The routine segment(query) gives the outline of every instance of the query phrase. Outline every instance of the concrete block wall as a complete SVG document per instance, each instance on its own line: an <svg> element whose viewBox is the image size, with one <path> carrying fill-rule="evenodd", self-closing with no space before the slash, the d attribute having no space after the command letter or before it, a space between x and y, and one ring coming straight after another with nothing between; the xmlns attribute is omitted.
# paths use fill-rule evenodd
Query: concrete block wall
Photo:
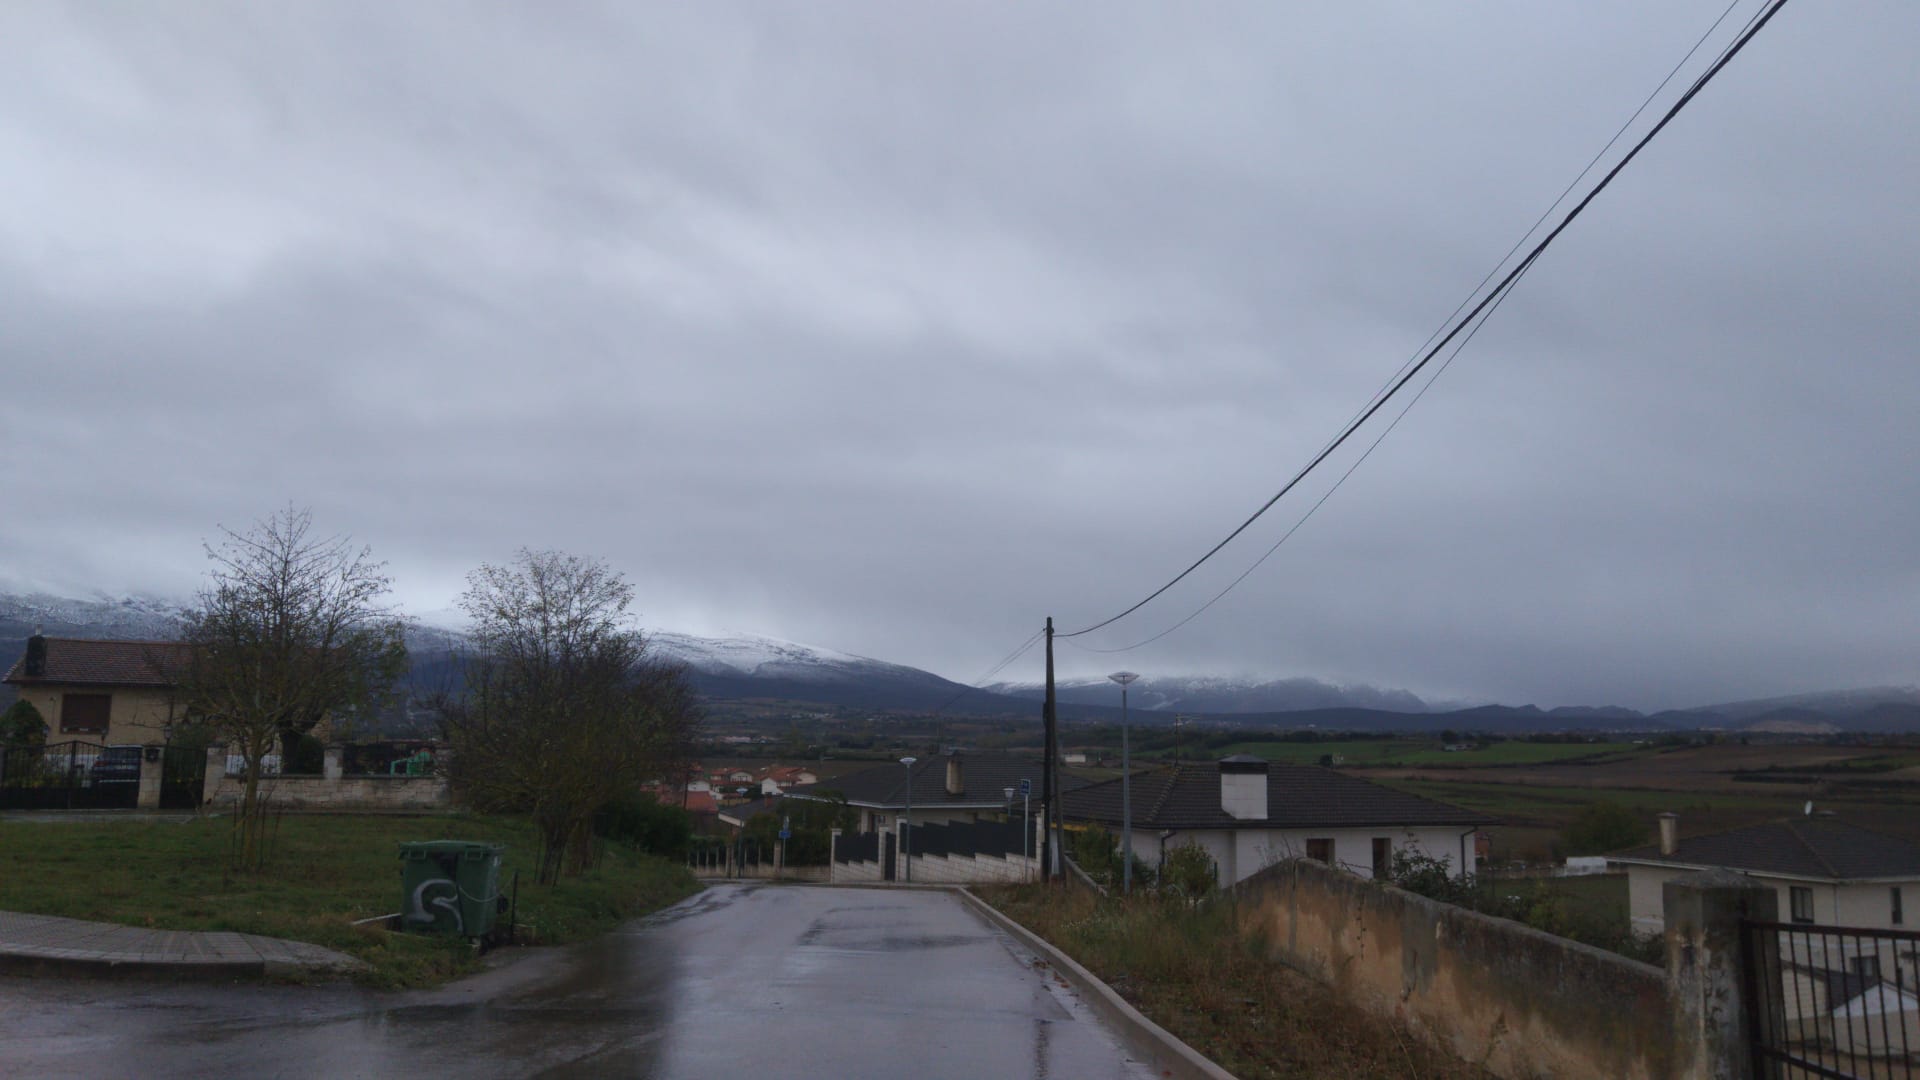
<svg viewBox="0 0 1920 1080"><path fill-rule="evenodd" d="M918 884L965 884L1018 883L1034 873L1029 866L1037 861L1018 856L1004 858L991 856L934 856L913 856L911 881Z"/></svg>
<svg viewBox="0 0 1920 1080"><path fill-rule="evenodd" d="M831 864L831 875L830 879L832 883L863 883L878 882L882 880L882 865L876 861L858 861L845 863L835 862Z"/></svg>
<svg viewBox="0 0 1920 1080"><path fill-rule="evenodd" d="M988 856L912 856L910 882L903 871L899 884L967 884L1018 883L1024 880L1037 880L1038 859L1016 856L1004 858ZM834 862L831 866L833 883L855 883L883 881L883 864L878 861L855 861L846 863Z"/></svg>

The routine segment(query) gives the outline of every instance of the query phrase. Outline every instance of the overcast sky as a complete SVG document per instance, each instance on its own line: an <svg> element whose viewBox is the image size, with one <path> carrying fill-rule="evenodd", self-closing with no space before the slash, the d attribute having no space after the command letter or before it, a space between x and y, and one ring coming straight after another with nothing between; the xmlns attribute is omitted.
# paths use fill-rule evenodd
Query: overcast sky
<svg viewBox="0 0 1920 1080"><path fill-rule="evenodd" d="M0 8L0 442L0 586L188 594L206 571L199 541L294 501L388 560L407 609L447 610L469 568L530 544L603 557L635 581L643 625L698 633L755 631L975 678L1052 614L1066 631L1118 612L1189 563L1280 486L1438 326L1718 16L1724 0L1586 4L352 4L10 4ZM1060 649L1062 671L1303 675L1453 698L1652 707L1920 679L1920 313L1920 5L1792 3L1556 245L1423 401L1316 517L1236 591L1180 632L1120 656ZM1113 648L1159 633L1248 567L1335 479L1336 470L1302 488L1187 584L1085 644ZM1758 8L1742 0L1687 77ZM1037 650L1002 677L1038 679Z"/></svg>

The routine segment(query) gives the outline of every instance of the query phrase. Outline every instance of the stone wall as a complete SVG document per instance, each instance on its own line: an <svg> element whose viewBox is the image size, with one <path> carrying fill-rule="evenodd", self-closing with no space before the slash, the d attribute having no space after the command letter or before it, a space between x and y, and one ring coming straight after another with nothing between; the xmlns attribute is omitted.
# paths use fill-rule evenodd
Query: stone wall
<svg viewBox="0 0 1920 1080"><path fill-rule="evenodd" d="M313 812L407 812L447 810L452 806L449 780L444 776L343 775L341 767L342 753L338 744L325 749L322 775L275 775L263 777L259 787L270 809ZM205 808L230 809L238 805L244 794L245 777L227 773L229 756L225 747L208 747L202 803Z"/></svg>
<svg viewBox="0 0 1920 1080"><path fill-rule="evenodd" d="M1690 1075L1675 1053L1678 1036L1666 971L1500 919L1431 900L1302 859L1284 862L1248 880L1236 890L1243 930L1260 935L1276 958L1330 986L1344 998L1383 1016L1401 1020L1459 1055L1505 1077L1663 1078Z"/></svg>

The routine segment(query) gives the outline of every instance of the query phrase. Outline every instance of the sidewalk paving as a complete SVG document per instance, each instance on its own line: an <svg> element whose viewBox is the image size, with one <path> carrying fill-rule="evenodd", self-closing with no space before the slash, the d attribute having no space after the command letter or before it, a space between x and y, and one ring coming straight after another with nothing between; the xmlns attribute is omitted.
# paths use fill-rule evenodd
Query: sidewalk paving
<svg viewBox="0 0 1920 1080"><path fill-rule="evenodd" d="M156 930L57 917L0 911L0 971L46 971L67 974L155 974L186 978L215 978L302 972L345 974L366 966L357 958L320 946L248 933Z"/></svg>

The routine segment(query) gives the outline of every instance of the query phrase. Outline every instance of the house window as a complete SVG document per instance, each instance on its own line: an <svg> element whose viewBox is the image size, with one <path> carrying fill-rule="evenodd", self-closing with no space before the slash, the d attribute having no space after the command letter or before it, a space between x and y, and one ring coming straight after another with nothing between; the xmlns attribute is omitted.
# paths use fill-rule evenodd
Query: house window
<svg viewBox="0 0 1920 1080"><path fill-rule="evenodd" d="M1390 876L1392 847L1391 839L1387 837L1374 837L1372 841L1372 873L1374 878L1384 880Z"/></svg>
<svg viewBox="0 0 1920 1080"><path fill-rule="evenodd" d="M1890 887L1890 925L1898 926L1904 923L1902 890L1899 886Z"/></svg>
<svg viewBox="0 0 1920 1080"><path fill-rule="evenodd" d="M1876 955L1850 957L1849 964L1853 974L1859 978L1871 982L1879 980L1881 971L1880 964L1880 958Z"/></svg>
<svg viewBox="0 0 1920 1080"><path fill-rule="evenodd" d="M60 717L62 731L105 734L109 727L111 694L89 694L69 693L62 696Z"/></svg>
<svg viewBox="0 0 1920 1080"><path fill-rule="evenodd" d="M1791 920L1797 923L1810 923L1814 922L1813 903L1813 890L1809 887L1791 886L1790 891L1790 900Z"/></svg>
<svg viewBox="0 0 1920 1080"><path fill-rule="evenodd" d="M1333 840L1329 838L1309 838L1306 842L1306 853L1308 858L1317 860L1331 865L1333 858Z"/></svg>

